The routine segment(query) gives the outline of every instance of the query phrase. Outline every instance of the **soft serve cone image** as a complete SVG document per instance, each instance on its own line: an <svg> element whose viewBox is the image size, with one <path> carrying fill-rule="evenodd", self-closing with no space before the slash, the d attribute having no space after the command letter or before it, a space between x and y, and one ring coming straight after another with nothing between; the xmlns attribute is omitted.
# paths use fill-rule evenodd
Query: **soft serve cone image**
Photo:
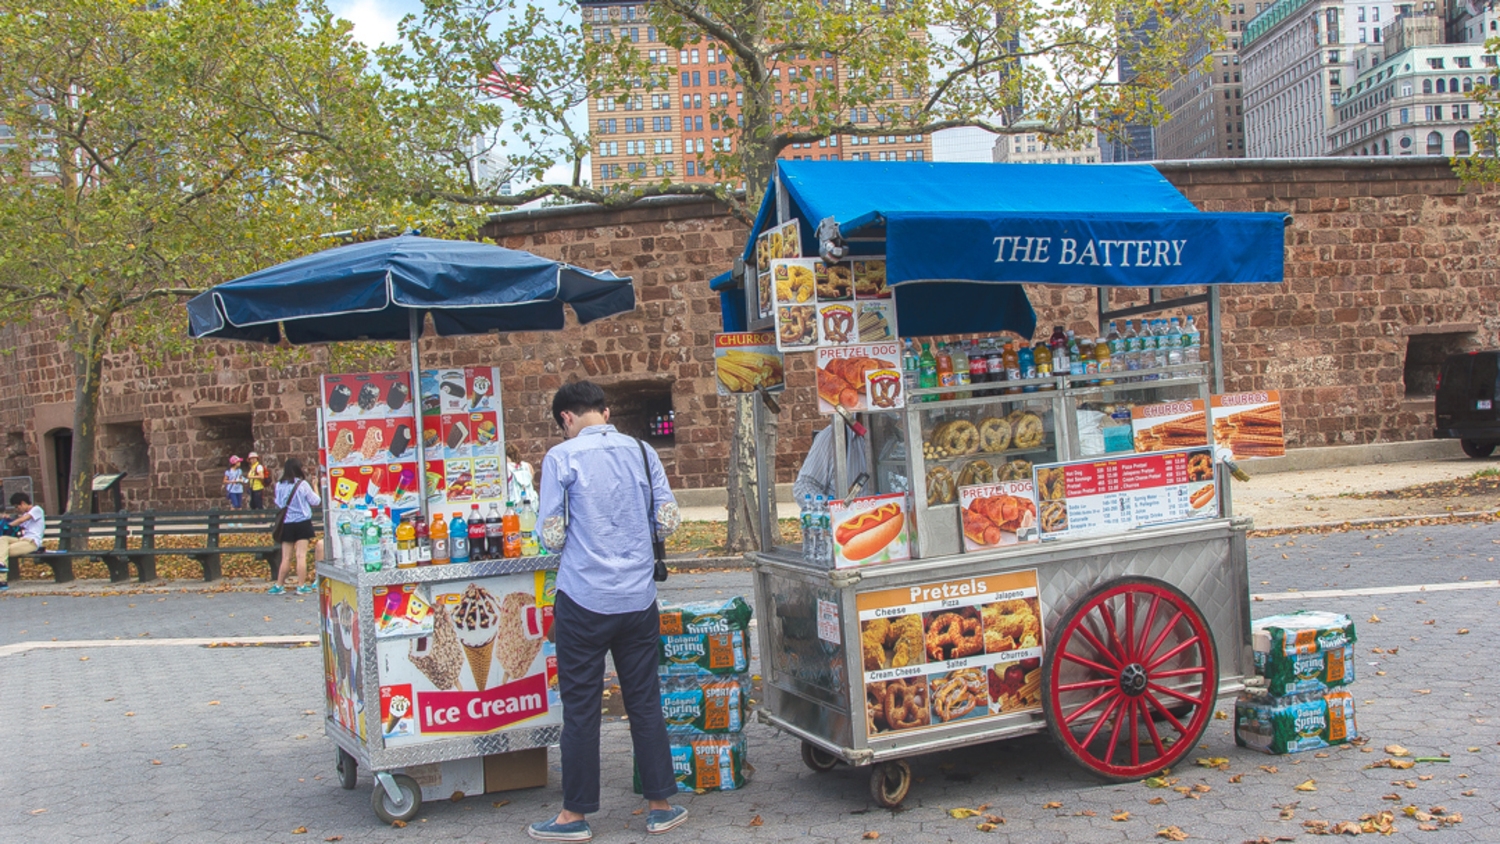
<svg viewBox="0 0 1500 844"><path fill-rule="evenodd" d="M466 589L454 613L454 626L460 643L464 648L478 691L487 688L487 681L493 656L496 637L499 627L499 606L497 600L485 589L471 582Z"/></svg>
<svg viewBox="0 0 1500 844"><path fill-rule="evenodd" d="M404 695L396 695L391 697L388 709L388 715L384 723L384 733L389 734L395 730L397 724L410 710L410 703Z"/></svg>

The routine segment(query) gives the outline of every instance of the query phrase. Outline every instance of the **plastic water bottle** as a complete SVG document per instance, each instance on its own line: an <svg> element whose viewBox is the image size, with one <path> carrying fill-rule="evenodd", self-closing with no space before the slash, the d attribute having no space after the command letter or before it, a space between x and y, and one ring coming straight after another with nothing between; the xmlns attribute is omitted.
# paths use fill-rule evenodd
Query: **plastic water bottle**
<svg viewBox="0 0 1500 844"><path fill-rule="evenodd" d="M350 513L347 504L341 504L336 521L337 541L334 550L337 559L344 565L353 565L360 558L353 542L353 526Z"/></svg>
<svg viewBox="0 0 1500 844"><path fill-rule="evenodd" d="M918 356L913 346L911 338L905 338L902 359L903 387L909 397L912 390L919 388L920 372L920 365Z"/></svg>
<svg viewBox="0 0 1500 844"><path fill-rule="evenodd" d="M362 558L366 572L373 572L380 571L384 563L381 532L378 511L372 508L367 518L361 527Z"/></svg>
<svg viewBox="0 0 1500 844"><path fill-rule="evenodd" d="M833 557L833 548L831 526L830 497L820 497L819 505L817 509L818 523L817 533L818 541L818 562L825 564L831 564Z"/></svg>
<svg viewBox="0 0 1500 844"><path fill-rule="evenodd" d="M1195 324L1194 317L1190 315L1187 318L1186 329L1183 334L1183 346L1184 362L1191 364L1201 363L1201 335Z"/></svg>
<svg viewBox="0 0 1500 844"><path fill-rule="evenodd" d="M463 518L461 512L454 512L449 526L450 548L450 559L453 564L469 563L471 554L467 523Z"/></svg>
<svg viewBox="0 0 1500 844"><path fill-rule="evenodd" d="M1179 327L1178 319L1173 317L1166 335L1167 364L1175 366L1183 364L1182 339L1182 333Z"/></svg>

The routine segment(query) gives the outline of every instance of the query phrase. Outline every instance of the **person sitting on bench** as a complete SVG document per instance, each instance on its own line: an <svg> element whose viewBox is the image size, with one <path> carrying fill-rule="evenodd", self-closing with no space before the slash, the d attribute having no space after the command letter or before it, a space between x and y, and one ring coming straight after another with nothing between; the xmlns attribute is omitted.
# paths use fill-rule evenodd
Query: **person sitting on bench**
<svg viewBox="0 0 1500 844"><path fill-rule="evenodd" d="M29 495L23 492L16 492L10 498L10 504L16 508L17 516L7 521L12 527L19 528L21 532L19 537L0 537L0 589L7 588L9 560L11 556L33 553L42 547L45 524L45 515L42 508L33 504Z"/></svg>

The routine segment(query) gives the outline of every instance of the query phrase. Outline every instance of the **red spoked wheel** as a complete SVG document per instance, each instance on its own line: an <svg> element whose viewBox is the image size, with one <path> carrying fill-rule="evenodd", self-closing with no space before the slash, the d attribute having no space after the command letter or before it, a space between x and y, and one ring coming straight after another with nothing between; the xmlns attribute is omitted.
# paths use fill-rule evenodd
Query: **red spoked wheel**
<svg viewBox="0 0 1500 844"><path fill-rule="evenodd" d="M1159 580L1131 576L1100 585L1069 610L1057 628L1043 667L1045 719L1055 739L1073 759L1102 777L1116 782L1138 779L1175 765L1194 748L1211 719L1217 696L1218 674L1214 639L1201 611L1184 592Z"/></svg>

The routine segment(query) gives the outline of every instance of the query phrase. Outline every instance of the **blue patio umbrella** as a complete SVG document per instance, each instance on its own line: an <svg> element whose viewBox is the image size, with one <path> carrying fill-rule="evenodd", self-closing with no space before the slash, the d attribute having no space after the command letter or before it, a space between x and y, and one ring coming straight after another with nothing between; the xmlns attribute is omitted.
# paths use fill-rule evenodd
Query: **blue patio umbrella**
<svg viewBox="0 0 1500 844"><path fill-rule="evenodd" d="M570 306L581 324L634 309L635 297L631 279L608 272L595 273L528 253L483 243L406 235L333 248L295 259L211 288L187 302L190 335L196 338L242 340L251 342L306 344L361 340L410 341L413 395L418 395L419 338L426 329L428 314L439 336L560 329L565 325L564 306ZM428 509L424 472L418 471L423 513ZM425 448L417 438L417 459L425 466Z"/></svg>

